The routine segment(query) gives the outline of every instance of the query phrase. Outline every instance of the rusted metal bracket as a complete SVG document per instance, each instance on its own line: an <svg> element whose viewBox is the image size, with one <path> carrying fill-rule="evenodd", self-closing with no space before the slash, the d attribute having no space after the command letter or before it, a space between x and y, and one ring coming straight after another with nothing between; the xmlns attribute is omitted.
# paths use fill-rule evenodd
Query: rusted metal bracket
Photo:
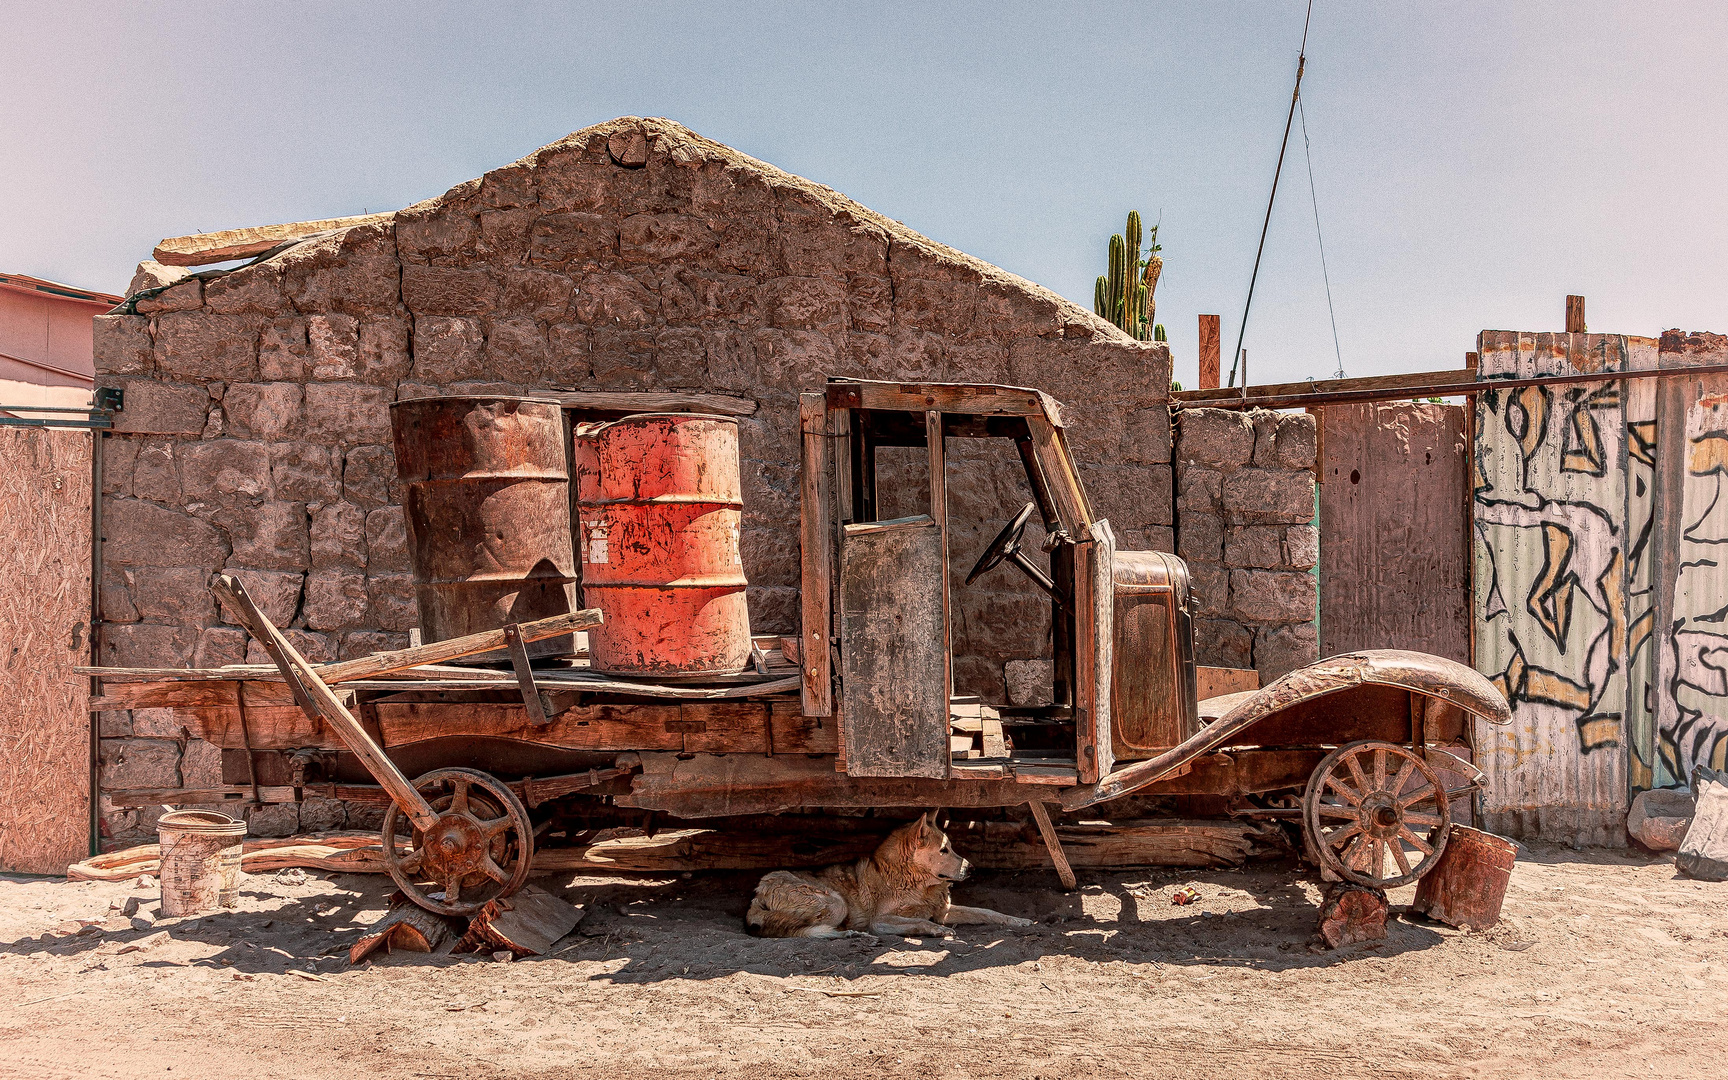
<svg viewBox="0 0 1728 1080"><path fill-rule="evenodd" d="M530 723L536 726L544 726L551 721L536 686L531 666L519 625L512 623L503 628L506 646L520 690Z"/></svg>

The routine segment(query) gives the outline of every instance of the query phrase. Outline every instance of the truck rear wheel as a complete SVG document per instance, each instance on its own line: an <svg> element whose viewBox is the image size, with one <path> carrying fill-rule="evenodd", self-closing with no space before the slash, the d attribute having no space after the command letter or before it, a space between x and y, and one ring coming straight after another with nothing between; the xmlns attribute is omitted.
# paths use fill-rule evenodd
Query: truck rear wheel
<svg viewBox="0 0 1728 1080"><path fill-rule="evenodd" d="M1308 847L1323 866L1347 882L1383 890L1414 882L1434 866L1444 850L1452 825L1444 786L1415 750L1391 743L1365 739L1339 747L1321 761L1311 776L1301 803Z"/></svg>

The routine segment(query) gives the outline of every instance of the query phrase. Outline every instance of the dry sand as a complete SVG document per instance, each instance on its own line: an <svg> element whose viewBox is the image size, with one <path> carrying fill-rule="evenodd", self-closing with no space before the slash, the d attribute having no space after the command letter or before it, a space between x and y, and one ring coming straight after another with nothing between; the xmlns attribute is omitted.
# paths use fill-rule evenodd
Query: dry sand
<svg viewBox="0 0 1728 1080"><path fill-rule="evenodd" d="M131 885L0 878L0 1076L138 1078L658 1077L1146 1077L1572 1077L1720 1075L1728 1031L1728 887L1681 878L1666 858L1536 847L1521 854L1500 926L1475 934L1395 917L1386 941L1323 954L1309 950L1319 886L1298 868L1082 874L1080 892L1061 894L1051 873L984 874L957 889L957 900L1041 920L1025 931L962 927L959 941L759 941L740 929L754 876L541 879L589 912L555 956L513 962L400 953L354 969L339 953L384 910L384 878L310 873L302 885L266 875L247 878L240 909L193 919L151 921L154 897L130 920L109 904L141 891ZM74 919L104 920L79 936L57 936L51 929ZM1198 906L1173 907L1170 894L1191 883L1203 894Z"/></svg>

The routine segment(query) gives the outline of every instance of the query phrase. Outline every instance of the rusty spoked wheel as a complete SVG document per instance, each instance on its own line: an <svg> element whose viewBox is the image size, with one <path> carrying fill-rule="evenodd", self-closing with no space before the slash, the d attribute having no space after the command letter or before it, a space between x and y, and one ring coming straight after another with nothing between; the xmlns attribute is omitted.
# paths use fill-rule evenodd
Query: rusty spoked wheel
<svg viewBox="0 0 1728 1080"><path fill-rule="evenodd" d="M1443 852L1451 827L1449 807L1444 788L1429 766L1411 749L1391 743L1369 740L1342 745L1321 761L1310 778L1301 804L1311 850L1323 865L1344 880L1382 890L1412 883L1430 870Z"/></svg>
<svg viewBox="0 0 1728 1080"><path fill-rule="evenodd" d="M397 852L398 827L408 817L393 803L386 811L382 825L383 855L387 871L409 899L423 908L446 915L472 915L489 901L516 892L525 882L532 867L533 829L525 807L506 785L482 771L450 767L426 773L414 781L416 788L438 815L437 823L424 832L415 828L408 852Z"/></svg>

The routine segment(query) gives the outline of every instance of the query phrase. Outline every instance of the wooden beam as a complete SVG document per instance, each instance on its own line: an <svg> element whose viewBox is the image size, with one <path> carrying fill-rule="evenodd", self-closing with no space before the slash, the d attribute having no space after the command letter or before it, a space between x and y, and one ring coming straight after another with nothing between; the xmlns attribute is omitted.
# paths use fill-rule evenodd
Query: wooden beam
<svg viewBox="0 0 1728 1080"><path fill-rule="evenodd" d="M730 416L751 416L758 410L758 403L752 399L723 394L560 390L534 392L533 397L556 402L565 408L634 413L651 412L699 412Z"/></svg>
<svg viewBox="0 0 1728 1080"><path fill-rule="evenodd" d="M1060 426L1059 411L1053 401L1037 389L988 384L896 383L855 380L830 382L828 389L831 404L837 408L856 408L923 413L929 410L966 415L1047 415L1056 426Z"/></svg>
<svg viewBox="0 0 1728 1080"><path fill-rule="evenodd" d="M1318 380L1247 387L1246 400L1251 406L1263 398L1318 394L1413 390L1426 388L1436 384L1475 382L1476 372L1468 368L1452 371L1438 371L1344 379ZM1211 389L1173 392L1172 399L1184 407L1228 407L1240 404L1244 399L1242 388ZM1406 394L1394 394L1390 396L1410 396Z"/></svg>
<svg viewBox="0 0 1728 1080"><path fill-rule="evenodd" d="M819 391L800 394L801 456L800 488L801 502L801 638L800 657L801 699L804 713L815 718L834 715L830 645L835 557L834 522L830 497L834 476L830 466L828 419L825 395Z"/></svg>
<svg viewBox="0 0 1728 1080"><path fill-rule="evenodd" d="M1065 890L1072 891L1077 887L1077 881L1073 871L1063 851L1060 840L1043 803L1037 800L1032 800L1027 803L1048 852L1051 861Z"/></svg>
<svg viewBox="0 0 1728 1080"><path fill-rule="evenodd" d="M1213 314L1200 314L1198 318L1199 339L1198 358L1198 386L1199 390L1218 389L1221 383L1220 316Z"/></svg>
<svg viewBox="0 0 1728 1080"><path fill-rule="evenodd" d="M1568 295L1566 299L1565 312L1565 331L1570 334L1581 334L1586 333L1585 307L1585 297L1580 295Z"/></svg>
<svg viewBox="0 0 1728 1080"><path fill-rule="evenodd" d="M193 266L255 257L284 242L306 238L320 233L392 221L396 215L392 212L244 228L162 239L151 255L155 261L172 266Z"/></svg>

